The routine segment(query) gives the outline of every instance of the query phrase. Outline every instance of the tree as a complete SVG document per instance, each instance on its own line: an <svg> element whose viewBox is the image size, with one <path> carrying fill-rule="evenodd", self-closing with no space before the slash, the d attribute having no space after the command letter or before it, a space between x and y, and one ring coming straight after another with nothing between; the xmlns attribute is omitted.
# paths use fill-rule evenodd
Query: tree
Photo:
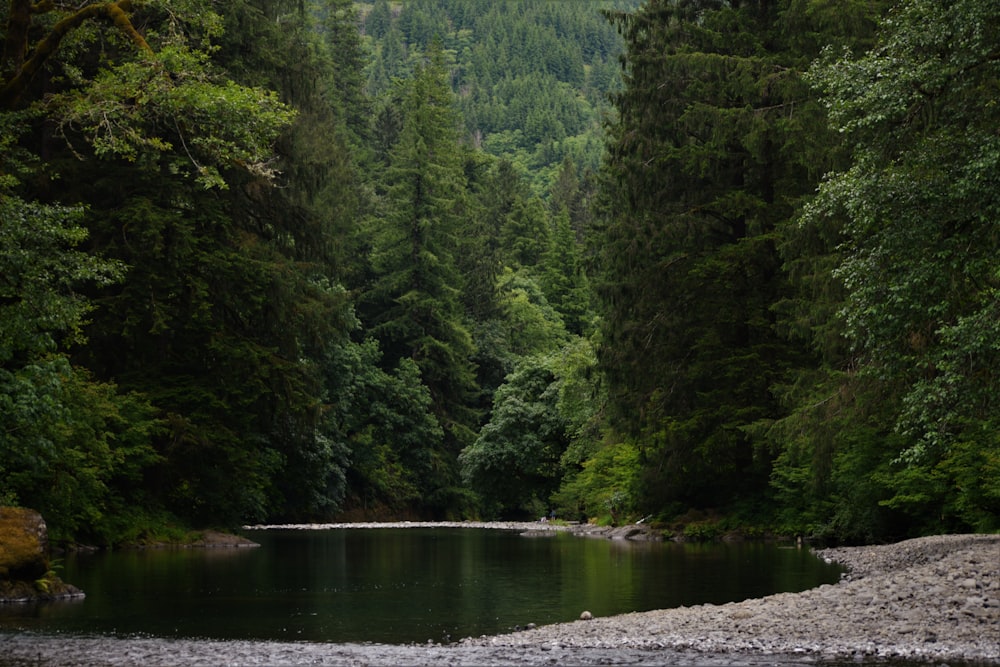
<svg viewBox="0 0 1000 667"><path fill-rule="evenodd" d="M824 163L825 118L800 75L811 54L803 50L790 26L812 10L800 3L651 1L635 12L612 15L627 43L623 91L614 97L619 116L611 127L602 206L611 216L597 234L598 290L603 306L603 337L599 355L609 382L609 399L616 428L638 445L645 472L645 500L648 510L673 504L713 507L760 495L766 487L771 462L749 426L782 416L773 388L816 362L806 344L780 335L775 308L792 290L777 247L779 230L795 214L794 204L813 190Z"/></svg>
<svg viewBox="0 0 1000 667"><path fill-rule="evenodd" d="M215 57L233 76L274 86L301 112L278 143L281 189L253 177L229 174L229 189L221 194L199 190L167 175L130 170L94 179L87 194L94 202L96 230L104 249L132 265L125 288L101 295L105 306L93 325L87 363L147 394L170 417L170 439L161 444L166 460L158 483L176 513L195 521L231 524L273 517L308 519L326 516L336 509L345 492L346 443L325 431L325 401L337 400L325 391L322 367L333 346L347 345L354 321L345 291L337 285L335 270L346 271L335 241L360 206L353 165L345 159L348 130L332 113L326 80L330 73L306 13L298 13L293 3L265 1L233 5L225 21L241 30L222 40ZM280 27L272 17L296 18L294 27ZM247 43L268 47L255 52ZM286 53L294 63L273 56Z"/></svg>
<svg viewBox="0 0 1000 667"><path fill-rule="evenodd" d="M365 22L366 33L377 39L384 37L390 29L392 19L389 4L387 0L376 0L371 11L367 16Z"/></svg>
<svg viewBox="0 0 1000 667"><path fill-rule="evenodd" d="M328 76L335 93L334 97L338 105L339 116L345 119L347 127L360 140L366 139L370 131L371 104L365 92L364 67L367 56L361 44L358 28L359 19L357 10L351 0L325 0L323 7L325 14L321 25L326 43L330 51ZM377 5L375 11L381 7L387 7L384 1Z"/></svg>
<svg viewBox="0 0 1000 667"><path fill-rule="evenodd" d="M493 411L489 422L484 426L475 442L460 454L463 479L484 499L484 508L489 516L508 517L538 516L547 514L548 498L557 488L561 475L560 458L567 445L567 425L558 410L558 385L543 358L527 358L495 393Z"/></svg>
<svg viewBox="0 0 1000 667"><path fill-rule="evenodd" d="M554 228L549 247L543 259L543 274L541 280L549 301L562 316L570 332L579 335L585 334L591 325L592 312L590 301L591 289L583 268L576 236L571 228L569 212L562 208L554 218Z"/></svg>
<svg viewBox="0 0 1000 667"><path fill-rule="evenodd" d="M143 473L157 462L150 438L160 426L151 407L140 396L120 394L114 385L94 382L85 370L71 366L64 351L82 341L82 324L91 306L78 291L89 283L106 283L120 278L122 266L90 256L77 248L86 238L82 209L30 203L5 193L0 197L0 424L0 503L29 505L43 513L52 528L51 537L58 541L79 537L104 545L136 526L122 526L122 515L128 515L134 524L142 523L139 517L150 505L142 487Z"/></svg>
<svg viewBox="0 0 1000 667"><path fill-rule="evenodd" d="M156 161L175 171L190 173L203 185L220 188L226 184L219 169L237 166L266 177L272 175L268 162L273 141L292 115L271 92L242 86L213 76L204 51L219 31L219 16L210 11L165 3L160 7L128 1L87 3L68 10L54 3L31 4L28 0L13 0L8 10L0 90L0 109L11 111L32 108L48 82L59 83L54 92L50 85L43 112L53 122L60 136L92 145L96 157L115 156L132 162ZM95 66L86 56L102 46L92 44L84 25L99 25L106 20L113 29L105 32L105 64ZM150 41L137 30L130 17L137 11L150 25L163 22L163 30L148 33ZM60 59L61 51L68 51L71 57ZM186 25L188 40L180 28Z"/></svg>
<svg viewBox="0 0 1000 667"><path fill-rule="evenodd" d="M387 184L385 211L375 230L373 265L378 277L371 290L363 297L362 313L366 313L370 332L379 339L389 369L405 358L414 361L432 398L433 411L446 433L446 451L439 454L444 465L435 477L424 481L429 487L425 502L438 513L450 506L457 483L456 455L473 437L478 419L470 408L477 400L472 340L463 318L460 296L462 282L455 260L465 205L466 183L457 143L457 122L440 52L432 48L428 61L419 67L407 91L403 127L386 172Z"/></svg>
<svg viewBox="0 0 1000 667"><path fill-rule="evenodd" d="M346 511L362 511L364 516L398 516L419 507L428 481L444 463L439 460L444 432L431 411L431 396L421 381L419 369L411 359L404 359L389 373L381 368L382 355L375 340L369 339L361 343L335 347L323 367L330 401L324 416L326 432L348 449L350 464L346 471Z"/></svg>
<svg viewBox="0 0 1000 667"><path fill-rule="evenodd" d="M4 162L5 186L19 193L22 210L54 210L49 202L88 203L82 221L91 229L87 250L130 261L123 284L76 288L101 306L91 312L86 346L52 348L51 377L78 392L46 391L52 406L36 431L64 434L48 467L54 474L63 458L88 466L80 452L93 458L93 490L78 511L86 513L116 497L119 516L166 506L189 519L227 524L261 516L287 492L277 474L284 462L294 467L297 456L325 451L311 426L317 405L304 357L309 358L306 327L231 337L232 332L268 320L265 293L277 303L293 295L304 323L309 309L332 323L331 310L344 300L313 276L290 272L297 279L282 283L274 278L293 266L275 247L291 238L277 233L268 247L253 244L231 225L247 192L265 192L276 175L271 148L295 115L271 92L233 82L211 59L224 20L216 12L186 3L137 3L121 1L77 5L9 3L0 94L5 139L18 148ZM56 530L99 525L93 513L83 522L57 513ZM70 351L75 364L88 364L99 381L60 360ZM320 479L336 460L335 452L315 469ZM116 387L145 393L114 398ZM120 538L126 527L119 525L105 534ZM49 286L58 293L69 283L54 281ZM157 429L146 401L154 400ZM210 299L211 293L229 295L228 301ZM28 470L11 470L6 470L23 480ZM63 264L69 254L52 257ZM89 162L84 173L78 158Z"/></svg>
<svg viewBox="0 0 1000 667"><path fill-rule="evenodd" d="M812 80L824 91L834 125L846 137L854 164L827 179L803 220L811 227L842 223L844 254L835 274L846 287L845 330L858 358L860 378L881 388L885 423L894 426L877 453L878 468L868 477L884 494L875 501L910 518L912 531L976 529L995 530L1000 514L1000 451L996 437L1000 322L996 219L1000 209L997 177L1000 158L996 85L1000 42L991 27L1000 17L999 3L967 0L939 3L922 0L898 5L884 21L878 45L859 58L830 49L811 71Z"/></svg>

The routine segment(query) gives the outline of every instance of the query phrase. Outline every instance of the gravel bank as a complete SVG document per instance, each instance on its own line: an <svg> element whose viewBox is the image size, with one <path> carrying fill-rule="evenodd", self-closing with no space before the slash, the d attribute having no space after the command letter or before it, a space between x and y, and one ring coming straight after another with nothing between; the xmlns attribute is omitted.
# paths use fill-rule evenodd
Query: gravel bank
<svg viewBox="0 0 1000 667"><path fill-rule="evenodd" d="M841 582L796 594L782 594L735 603L662 610L546 626L514 634L466 639L448 646L333 645L296 643L84 638L0 634L0 665L299 665L436 665L673 664L714 666L816 664L839 665L890 660L918 664L950 664L1000 665L1000 535L960 535L923 538L893 545L822 550L818 555L844 564L850 569ZM532 530L558 529L529 524Z"/></svg>
<svg viewBox="0 0 1000 667"><path fill-rule="evenodd" d="M742 602L646 612L545 627L526 633L465 641L470 645L517 646L529 644L598 648L619 647L761 654L808 655L825 661L902 659L922 663L957 662L1000 664L1000 535L960 535L923 538L892 545L822 550L819 556L842 563L850 569L841 582L796 594L785 593Z"/></svg>

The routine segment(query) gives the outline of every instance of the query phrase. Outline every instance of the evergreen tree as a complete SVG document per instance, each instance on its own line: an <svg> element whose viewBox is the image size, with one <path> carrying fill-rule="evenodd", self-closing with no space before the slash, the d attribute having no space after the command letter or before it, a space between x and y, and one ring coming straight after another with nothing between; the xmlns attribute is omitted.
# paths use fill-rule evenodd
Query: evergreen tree
<svg viewBox="0 0 1000 667"><path fill-rule="evenodd" d="M264 190L275 173L271 164L273 142L293 116L273 94L226 79L209 58L223 19L208 8L182 3L163 3L140 10L125 2L84 3L74 6L13 2L8 5L0 90L0 119L20 173L26 164L47 176L20 181L9 177L6 151L3 185L19 192L17 209L40 211L49 228L36 242L61 250L50 259L64 266L48 287L58 294L69 287L78 315L45 324L46 336L72 330L77 343L84 340L79 314L87 311L79 282L104 274L101 260L80 263L60 245L86 237L55 221L69 219L62 211L89 204L79 221L91 228L86 250L129 259L144 253L165 257L157 266L129 267L120 286L105 282L90 288L94 302L87 346L50 348L46 373L48 411L33 433L62 433L56 454L32 473L6 458L9 479L31 480L33 491L18 490L19 501L51 509L56 532L88 531L95 539L112 540L134 535L151 515L222 469L204 467L171 487L170 472L191 464L192 458L171 460L172 449L191 433L175 427L190 420L162 404L149 407L144 396L118 394L113 384L131 390L147 388L149 379L130 385L129 365L151 357L167 365L187 356L185 330L173 339L164 326L171 316L190 314L201 324L206 286L199 266L182 278L173 272L180 256L203 258L205 246L186 233L201 223L217 224L219 193L247 174ZM237 438L224 437L206 448L208 462L217 451L231 447L220 461L251 472L242 486L203 486L225 502L211 515L221 521L238 521L266 505L266 485L257 482L271 470L275 456L253 462L255 441L247 447ZM110 351L107 341L134 327L136 342L150 356L124 357L125 345ZM116 298L155 283L133 303L139 306L107 324ZM160 379L158 398L183 394L185 375ZM124 248L146 234L154 244L137 253L118 253L108 240ZM70 350L76 363L90 365L98 380L67 363ZM261 351L241 340L242 362ZM33 380L11 369L17 387L26 388ZM3 235L4 254L19 242L16 235ZM196 401L207 396L197 387L185 400ZM79 493L77 508L67 513L55 508L73 506L73 493ZM201 358L214 361L210 338ZM192 214L195 202L206 204L203 216ZM73 206L52 207L35 201L59 201ZM74 474L77 483L58 482L65 474ZM210 410L219 406L206 400L200 407ZM89 160L85 174L77 157ZM46 107L34 104L44 92ZM237 376L247 365L234 364Z"/></svg>
<svg viewBox="0 0 1000 667"><path fill-rule="evenodd" d="M434 453L441 461L434 475L424 480L426 505L438 513L454 506L457 481L456 456L472 439L478 419L470 407L476 400L475 370L471 360L475 350L463 317L460 297L462 282L454 257L464 221L466 189L465 176L457 142L457 122L440 52L432 48L428 61L419 67L407 90L403 127L386 172L387 190L384 213L376 224L373 263L378 278L363 303L370 330L381 342L388 368L405 359L413 359L431 396L434 414L446 431L445 450Z"/></svg>
<svg viewBox="0 0 1000 667"><path fill-rule="evenodd" d="M591 289L583 268L576 237L571 227L569 213L563 208L554 218L554 229L550 244L543 259L543 271L541 279L548 300L561 315L569 332L579 335L586 333L590 325L591 313L590 297Z"/></svg>
<svg viewBox="0 0 1000 667"><path fill-rule="evenodd" d="M366 33L374 38L379 39L385 36L388 32L391 26L392 18L388 0L376 0L371 11L366 15L365 24Z"/></svg>
<svg viewBox="0 0 1000 667"><path fill-rule="evenodd" d="M358 145L362 145L369 134L372 109L366 92L363 72L367 57L362 47L358 27L359 19L357 11L352 0L324 0L322 4L323 16L320 26L329 52L327 77L333 90L332 98L327 102L335 102L338 109L338 117L344 119L347 127L356 139Z"/></svg>
<svg viewBox="0 0 1000 667"><path fill-rule="evenodd" d="M600 360L609 380L610 399L618 426L637 440L647 473L645 494L650 508L661 508L674 501L695 506L715 506L764 491L770 464L747 433L749 425L781 415L771 388L791 370L814 363L800 345L783 340L776 329L773 307L790 289L774 240L779 224L794 214L790 204L816 186L804 161L813 156L798 149L823 127L810 124L809 97L799 71L806 56L787 45L782 26L787 15L780 3L684 1L651 1L635 12L615 15L627 43L625 90L614 98L620 116L611 129L605 205L612 218L597 237L604 321Z"/></svg>

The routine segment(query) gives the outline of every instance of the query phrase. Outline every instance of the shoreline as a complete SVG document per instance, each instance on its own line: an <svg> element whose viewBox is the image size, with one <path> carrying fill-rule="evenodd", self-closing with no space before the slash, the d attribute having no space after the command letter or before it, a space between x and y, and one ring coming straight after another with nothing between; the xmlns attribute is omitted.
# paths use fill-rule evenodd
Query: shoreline
<svg viewBox="0 0 1000 667"><path fill-rule="evenodd" d="M83 637L0 633L0 666L25 664L50 665L296 665L479 665L619 664L758 665L845 665L862 663L1000 665L1000 535L943 535L916 539L888 545L816 550L816 556L844 565L848 570L839 582L797 593L785 593L720 605L702 605L636 613L544 626L510 634L469 638L447 645L385 645ZM444 522L441 527L486 527L509 530L564 531L572 527L538 522L482 525Z"/></svg>
<svg viewBox="0 0 1000 667"><path fill-rule="evenodd" d="M616 527L577 523L540 521L415 521L324 523L302 524L271 524L245 525L240 528L246 532L277 530L356 530L387 529L432 529L445 528L503 530L517 532L530 537L562 532L570 533L576 536L613 539L625 539L637 541L663 541L662 533L642 524L628 524Z"/></svg>
<svg viewBox="0 0 1000 667"><path fill-rule="evenodd" d="M796 593L785 593L721 605L706 605L644 612L538 628L527 639L527 633L463 641L494 646L522 645L526 642L596 648L618 646L633 648L693 650L710 654L721 651L760 655L798 655L832 663L894 660L921 663L951 662L1000 666L1000 535L948 535L914 539L889 545L824 549L814 552L821 558L844 565L848 570L840 582Z"/></svg>

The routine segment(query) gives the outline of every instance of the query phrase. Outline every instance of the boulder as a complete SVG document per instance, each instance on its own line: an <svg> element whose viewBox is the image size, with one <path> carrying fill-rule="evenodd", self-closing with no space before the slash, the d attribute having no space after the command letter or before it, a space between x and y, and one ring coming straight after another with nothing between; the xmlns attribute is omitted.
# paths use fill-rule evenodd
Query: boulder
<svg viewBox="0 0 1000 667"><path fill-rule="evenodd" d="M23 602L84 597L83 593L78 589L61 581L51 570L47 550L47 528L44 520L39 513L29 509L10 507L0 507L0 602Z"/></svg>
<svg viewBox="0 0 1000 667"><path fill-rule="evenodd" d="M35 580L44 576L49 570L47 551L47 528L44 520L38 512L29 509L10 507L0 507L0 579L15 580Z"/></svg>

